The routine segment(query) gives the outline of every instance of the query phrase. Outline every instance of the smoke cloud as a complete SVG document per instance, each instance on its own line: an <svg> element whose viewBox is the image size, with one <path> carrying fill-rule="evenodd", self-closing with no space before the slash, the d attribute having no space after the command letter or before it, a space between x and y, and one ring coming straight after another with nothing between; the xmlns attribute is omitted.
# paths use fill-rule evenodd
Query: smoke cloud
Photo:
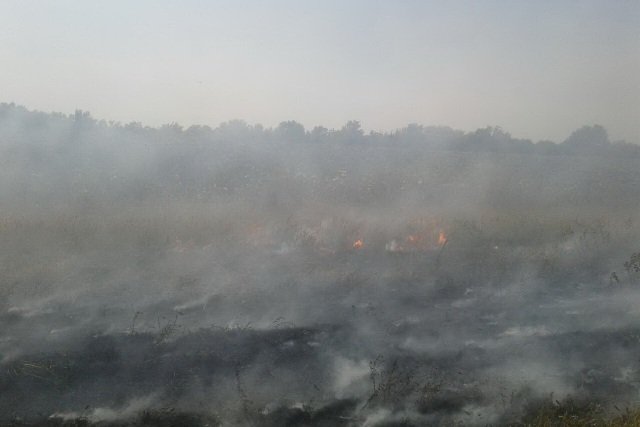
<svg viewBox="0 0 640 427"><path fill-rule="evenodd" d="M391 133L365 133L355 120L338 129L311 128L289 120L272 129L233 120L216 127L167 125L157 128L100 121L81 111L71 115L35 112L12 104L0 104L0 423L62 422L81 418L94 423L141 422L151 426L167 419L183 425L390 425L403 422L418 425L456 422L473 425L514 423L528 415L535 404L569 400L600 403L607 410L633 402L640 384L639 333L640 145L610 140L604 127L585 125L560 142L519 140L497 126L464 133L447 127L412 124Z"/></svg>

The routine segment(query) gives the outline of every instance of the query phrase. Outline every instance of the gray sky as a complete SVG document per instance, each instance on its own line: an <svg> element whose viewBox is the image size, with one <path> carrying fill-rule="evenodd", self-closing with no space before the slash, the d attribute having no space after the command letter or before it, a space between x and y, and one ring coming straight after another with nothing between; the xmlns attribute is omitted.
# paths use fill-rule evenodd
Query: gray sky
<svg viewBox="0 0 640 427"><path fill-rule="evenodd" d="M374 1L351 0L285 1L174 1L0 0L0 102L14 102L36 110L70 112L76 109L89 110L96 118L157 125L173 121L213 125L236 117L270 126L284 120L296 119L309 128L318 124L337 128L352 118L361 121L365 129L390 130L414 122L471 130L488 125L499 125L521 138L562 140L573 130L585 124L603 124L614 138L640 142L640 1Z"/></svg>

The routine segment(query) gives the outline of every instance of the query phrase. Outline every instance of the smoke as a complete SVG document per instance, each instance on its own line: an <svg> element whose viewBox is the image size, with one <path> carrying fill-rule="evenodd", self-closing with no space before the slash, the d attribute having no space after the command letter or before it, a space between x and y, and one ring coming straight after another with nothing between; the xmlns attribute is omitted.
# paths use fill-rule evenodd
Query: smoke
<svg viewBox="0 0 640 427"><path fill-rule="evenodd" d="M538 400L574 398L624 404L637 395L639 340L637 242L640 235L637 213L640 196L640 149L631 143L610 143L603 127L583 127L561 144L518 140L497 127L465 133L446 128L413 125L389 134L364 134L356 121L339 130L315 129L309 132L293 121L271 130L234 120L217 128L168 126L157 128L101 122L80 111L71 116L34 112L11 104L0 105L0 280L0 391L9 398L0 403L2 416L36 422L41 415L95 422L136 419L141 413L168 415L170 410L239 425L282 425L283 420L341 425L407 421L419 424L456 421L473 424L514 421Z"/></svg>

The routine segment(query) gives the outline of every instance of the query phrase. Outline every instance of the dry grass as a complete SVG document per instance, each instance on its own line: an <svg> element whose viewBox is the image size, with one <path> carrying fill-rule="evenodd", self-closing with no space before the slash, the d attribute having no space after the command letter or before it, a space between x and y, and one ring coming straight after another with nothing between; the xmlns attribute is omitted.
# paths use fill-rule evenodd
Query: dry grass
<svg viewBox="0 0 640 427"><path fill-rule="evenodd" d="M611 414L604 410L598 403L578 404L570 401L562 403L556 402L542 405L538 410L529 415L524 417L523 421L515 425L531 427L583 427L587 426L598 427L635 427L640 426L640 408L621 410L617 410L618 414Z"/></svg>

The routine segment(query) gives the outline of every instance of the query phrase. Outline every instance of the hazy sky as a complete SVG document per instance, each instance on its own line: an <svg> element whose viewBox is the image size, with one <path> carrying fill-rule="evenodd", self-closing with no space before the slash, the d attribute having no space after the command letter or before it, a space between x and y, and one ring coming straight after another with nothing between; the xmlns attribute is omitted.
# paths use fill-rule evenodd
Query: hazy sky
<svg viewBox="0 0 640 427"><path fill-rule="evenodd" d="M70 113L77 109L88 110L97 118L156 125L173 121L213 125L236 117L270 126L294 118L309 128L318 124L337 128L350 119L360 120L366 129L390 130L412 122L447 125L466 130L497 124L519 137L561 140L580 125L598 123L607 127L612 137L640 142L640 1L377 1L373 0L207 1L186 0L174 1L0 0L0 102L12 101L32 109Z"/></svg>

